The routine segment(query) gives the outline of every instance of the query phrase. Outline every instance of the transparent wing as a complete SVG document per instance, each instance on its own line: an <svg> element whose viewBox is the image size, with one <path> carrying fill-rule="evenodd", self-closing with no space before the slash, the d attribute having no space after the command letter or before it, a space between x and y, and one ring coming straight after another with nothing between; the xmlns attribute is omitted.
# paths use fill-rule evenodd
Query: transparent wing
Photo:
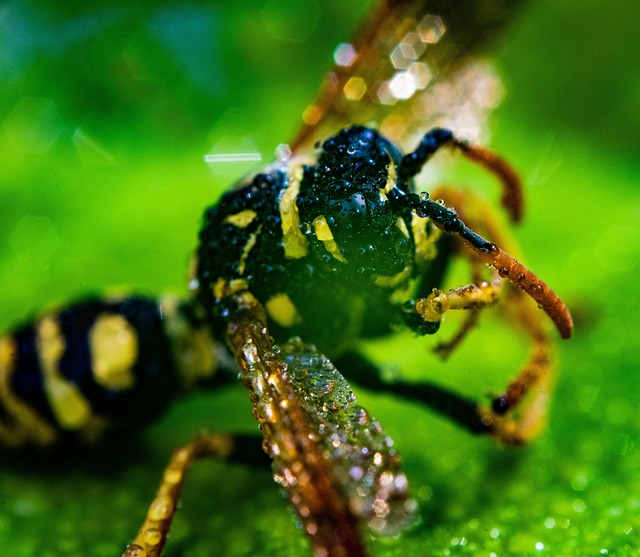
<svg viewBox="0 0 640 557"><path fill-rule="evenodd" d="M350 43L339 45L334 53L336 64L326 77L317 100L304 111L302 128L292 143L293 152L308 150L317 140L326 139L340 129L356 123L376 125L384 135L403 147L414 146L427 128L435 126L448 127L455 130L458 136L477 141L483 137L488 115L502 97L501 83L491 64L481 58L487 47L506 24L521 1L479 0L474 2L425 0L384 0Z"/></svg>
<svg viewBox="0 0 640 557"><path fill-rule="evenodd" d="M327 358L298 342L290 342L279 350L275 349L267 331L263 310L252 296L246 293L235 297L237 308L230 320L228 339L230 345L237 355L243 382L250 392L254 415L260 423L264 438L263 448L273 459L274 478L284 489L310 540L316 555L360 557L367 554L359 531L362 523L381 533L394 533L412 521L416 503L407 496L407 480L399 467L399 459L392 442L375 420L359 405L348 384Z"/></svg>
<svg viewBox="0 0 640 557"><path fill-rule="evenodd" d="M332 473L351 512L373 530L382 534L397 533L413 521L415 502L407 497L407 480L400 468L399 458L392 440L384 431L378 422L360 405L346 380L329 360L315 351L314 347L291 342L283 347L282 353L293 389L306 414L324 454L331 462Z"/></svg>

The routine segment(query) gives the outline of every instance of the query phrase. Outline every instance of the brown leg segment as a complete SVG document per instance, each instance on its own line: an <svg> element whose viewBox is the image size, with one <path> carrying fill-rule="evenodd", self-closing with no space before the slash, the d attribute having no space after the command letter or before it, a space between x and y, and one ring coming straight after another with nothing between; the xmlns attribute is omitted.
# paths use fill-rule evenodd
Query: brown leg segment
<svg viewBox="0 0 640 557"><path fill-rule="evenodd" d="M501 181L503 185L502 204L507 211L510 217L513 222L521 222L523 211L523 195L521 182L519 176L507 162L495 153L489 150L479 146L469 144L463 141L458 141L454 145L461 150L468 159L481 165L498 177Z"/></svg>
<svg viewBox="0 0 640 557"><path fill-rule="evenodd" d="M493 436L507 444L520 444L536 436L544 426L553 374L553 349L542 324L541 314L529 303L521 291L510 289L505 300L508 312L533 342L532 352L528 362L501 395L495 397L492 408L480 408L479 412L483 422L490 427ZM450 309L484 308L497 300L501 289L502 281L496 277L494 272L494 279L490 286L470 285L444 293L437 291L417 303L416 308L425 318L434 318ZM562 303L561 307L555 302L556 296L543 282L497 247L498 257L490 262L484 257L480 261L491 264L500 276L508 277L522 290L540 289L547 304L543 308L557 324L565 324L565 328L558 326L563 337L570 333L570 316ZM463 212L465 205L478 208L483 216L482 225L472 220L474 228L482 230L502 245L510 244L490 217L491 213L480 200L468 193L462 196L459 192L443 187L434 197L443 198L459 212ZM530 288L523 287L523 281L530 281ZM477 279L477 268L474 262L474 279ZM464 220L469 222L468 214L464 214Z"/></svg>
<svg viewBox="0 0 640 557"><path fill-rule="evenodd" d="M457 348L458 348L464 339L475 327L477 325L480 314L480 309L471 309L467 314L462 324L454 336L449 341L440 342L434 347L433 352L443 360L448 359L452 352Z"/></svg>
<svg viewBox="0 0 640 557"><path fill-rule="evenodd" d="M484 408L480 410L483 422L491 425L493 435L507 444L521 444L537 436L545 426L549 400L555 374L552 345L542 326L539 316L529 304L521 292L512 290L509 297L511 298L509 309L515 322L531 337L533 344L530 358L522 370L508 385L503 393L493 399L492 408Z"/></svg>
<svg viewBox="0 0 640 557"><path fill-rule="evenodd" d="M157 494L150 506L147 515L139 532L132 544L124 552L123 557L159 557L166 542L170 526L174 515L177 509L178 502L186 475L191 465L196 461L208 458L224 459L232 453L234 445L234 437L227 435L200 436L187 445L174 452L169 464L165 470Z"/></svg>
<svg viewBox="0 0 640 557"><path fill-rule="evenodd" d="M469 308L462 324L454 336L448 341L444 341L439 343L434 347L433 352L445 361L451 354L461 343L470 331L477 325L481 310L480 308ZM478 284L483 281L482 274L482 264L475 259L471 259L472 271L472 284Z"/></svg>
<svg viewBox="0 0 640 557"><path fill-rule="evenodd" d="M279 482L288 493L289 501L294 508L311 543L314 554L326 557L365 557L368 553L362 540L357 519L348 507L334 480L330 462L317 442L320 432L313 428L305 411L294 391L285 365L277 356L267 330L264 310L249 292L234 294L232 302L235 306L228 327L227 340L240 365L242 381L250 392L254 416L260 423L264 438L264 449L274 460L276 473L281 478Z"/></svg>

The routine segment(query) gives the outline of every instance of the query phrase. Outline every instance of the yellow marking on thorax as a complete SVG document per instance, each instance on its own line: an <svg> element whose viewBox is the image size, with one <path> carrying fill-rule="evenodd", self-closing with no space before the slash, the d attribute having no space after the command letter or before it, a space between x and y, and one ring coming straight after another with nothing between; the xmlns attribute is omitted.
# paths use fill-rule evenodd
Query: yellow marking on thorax
<svg viewBox="0 0 640 557"><path fill-rule="evenodd" d="M317 238L324 243L325 248L334 258L343 263L347 263L347 261L342 254L339 247L335 241L331 230L326 220L325 216L321 215L314 219L313 223L314 231Z"/></svg>
<svg viewBox="0 0 640 557"><path fill-rule="evenodd" d="M66 348L64 338L58 322L52 316L46 316L36 324L38 356L43 373L44 390L53 412L62 429L77 430L89 423L91 416L91 408L87 400L76 385L60 374L59 364Z"/></svg>
<svg viewBox="0 0 640 557"><path fill-rule="evenodd" d="M308 254L308 240L302 233L300 229L300 221L296 199L299 192L303 169L302 165L298 165L291 168L288 174L288 185L281 195L279 206L282 230L282 241L286 258L300 259Z"/></svg>
<svg viewBox="0 0 640 557"><path fill-rule="evenodd" d="M387 176L387 181L384 188L380 189L380 193L386 196L397 184L397 169L395 164L392 160L388 165Z"/></svg>
<svg viewBox="0 0 640 557"><path fill-rule="evenodd" d="M136 383L133 368L138 357L138 340L136 331L122 315L105 313L98 316L88 335L94 380L105 389L132 389Z"/></svg>
<svg viewBox="0 0 640 557"><path fill-rule="evenodd" d="M243 275L246 267L246 262L249 256L250 251L255 245L258 237L261 231L261 225L255 232L251 234L244 246L243 249L238 266L238 270L239 274Z"/></svg>
<svg viewBox="0 0 640 557"><path fill-rule="evenodd" d="M291 327L302 320L295 306L289 296L285 293L279 293L272 296L265 304L265 308L269 316L282 327Z"/></svg>
<svg viewBox="0 0 640 557"><path fill-rule="evenodd" d="M0 423L0 439L5 446L13 446L17 447L28 441L43 446L52 444L56 438L56 433L53 427L49 424L26 403L13 393L11 386L11 379L16 370L17 347L14 338L10 336L0 338L0 405L13 419L16 423Z"/></svg>
<svg viewBox="0 0 640 557"><path fill-rule="evenodd" d="M394 275L389 276L377 275L374 276L374 283L378 286L384 287L395 288L404 284L411 278L412 270L412 265L407 265L403 270L398 273Z"/></svg>
<svg viewBox="0 0 640 557"><path fill-rule="evenodd" d="M257 213L251 209L247 209L238 213L228 216L224 219L223 223L231 224L239 228L245 228L254 220L257 215Z"/></svg>
<svg viewBox="0 0 640 557"><path fill-rule="evenodd" d="M413 214L411 224L414 241L416 259L419 261L429 261L434 259L437 255L437 242L443 232L434 226L431 226L431 231L426 231L430 221Z"/></svg>
<svg viewBox="0 0 640 557"><path fill-rule="evenodd" d="M204 326L195 328L182 316L178 309L179 301L171 297L166 297L161 300L162 312L165 330L170 340L172 351L181 380L187 389L191 388L201 379L213 376L216 370L217 364L216 346L208 328Z"/></svg>
<svg viewBox="0 0 640 557"><path fill-rule="evenodd" d="M405 237L410 238L409 230L408 230L405 222L403 218L399 217L396 221L396 227L403 233Z"/></svg>
<svg viewBox="0 0 640 557"><path fill-rule="evenodd" d="M244 279L235 279L228 281L223 278L219 278L213 286L212 289L214 295L216 299L222 299L244 290L248 290L248 282Z"/></svg>

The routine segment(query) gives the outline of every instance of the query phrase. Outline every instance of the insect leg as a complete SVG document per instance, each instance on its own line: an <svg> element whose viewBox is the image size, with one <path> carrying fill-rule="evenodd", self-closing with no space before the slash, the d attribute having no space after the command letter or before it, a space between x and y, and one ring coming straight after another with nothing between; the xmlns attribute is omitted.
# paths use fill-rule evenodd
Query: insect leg
<svg viewBox="0 0 640 557"><path fill-rule="evenodd" d="M495 397L491 409L483 408L479 410L484 423L491 424L492 434L506 443L521 443L535 436L542 429L548 403L548 397L554 371L551 344L542 324L539 313L528 304L521 290L509 289L507 293L507 303L503 305L512 314L513 319L532 340L533 348L529 361L500 396ZM491 211L475 196L469 203L469 192L464 196L448 188L443 188L436 193L462 211L465 204L475 208L483 215L481 228L503 245L509 245L509 241L490 217ZM438 309L437 296L432 295L434 299L424 305L437 316ZM501 282L494 270L493 280L497 286ZM530 392L528 404L523 404L525 397ZM472 263L477 270L477 259L473 258ZM473 255L467 251L467 256ZM465 213L465 220L469 220ZM416 306L420 307L420 300Z"/></svg>
<svg viewBox="0 0 640 557"><path fill-rule="evenodd" d="M254 466L259 465L268 466L268 461L261 448L261 439L256 436L237 436L222 434L199 436L190 443L174 451L170 461L164 472L158 491L150 506L142 526L133 542L124 552L123 557L156 557L160 555L166 542L173 517L177 509L179 499L188 470L193 463L200 460L212 458L233 461Z"/></svg>
<svg viewBox="0 0 640 557"><path fill-rule="evenodd" d="M401 470L399 458L392 441L377 422L360 406L348 383L328 359L299 339L290 341L279 348L275 347L267 329L264 308L249 291L229 293L219 301L229 307L227 322L227 341L239 364L241 378L250 393L254 416L260 423L264 438L263 448L273 459L274 478L285 490L316 555L328 557L365 557L368 553L361 535L361 525L381 534L392 534L412 523L415 503L408 495L406 478Z"/></svg>
<svg viewBox="0 0 640 557"><path fill-rule="evenodd" d="M244 291L231 295L223 301L230 306L227 334L227 341L240 366L242 380L251 395L254 416L260 422L264 437L264 448L274 460L274 470L299 517L315 553L333 557L365 557L367 553L359 529L358 521L349 508L333 476L332 463L325 458L323 448L316 442L321 436L294 390L287 367L276 353L266 326L266 316L262 307L251 293Z"/></svg>
<svg viewBox="0 0 640 557"><path fill-rule="evenodd" d="M447 291L436 289L425 298L418 299L412 304L419 316L426 321L432 323L441 321L446 311L459 309L474 310L481 309L496 303L502 290L503 284L502 280L497 277L490 281L484 281L474 284L470 284Z"/></svg>
<svg viewBox="0 0 640 557"><path fill-rule="evenodd" d="M358 352L352 351L343 354L336 359L336 364L349 379L366 388L380 392L390 392L411 400L415 400L430 407L437 412L448 417L461 426L473 433L480 434L490 434L492 430L491 424L483 423L483 417L476 402L430 382L411 383L402 381L386 381L382 379L381 371L374 363Z"/></svg>
<svg viewBox="0 0 640 557"><path fill-rule="evenodd" d="M543 428L545 424L550 392L555 374L555 370L552 344L541 323L539 316L519 291L511 290L508 308L514 320L532 340L532 350L528 361L518 374L507 386L503 393L494 398L490 408L481 409L483 420L491 424L495 436L505 442L515 444L524 442L537 436Z"/></svg>
<svg viewBox="0 0 640 557"><path fill-rule="evenodd" d="M463 322L453 337L449 340L438 343L434 349L434 351L441 359L446 360L450 355L461 343L467 335L477 324L481 310L478 308L472 308L467 311ZM480 263L476 260L472 260L472 282L478 284L483 280L481 272Z"/></svg>
<svg viewBox="0 0 640 557"><path fill-rule="evenodd" d="M428 218L437 226L446 232L459 238L464 244L476 254L481 261L497 270L501 277L506 278L531 297L547 314L552 320L563 338L569 338L572 333L573 325L571 315L564 303L551 288L531 271L495 244L487 240L472 230L460 219L455 211L446 207L441 203L434 201L425 193L419 195L402 193L397 187L390 191L390 195L395 192L396 200L406 195L406 200L420 218Z"/></svg>

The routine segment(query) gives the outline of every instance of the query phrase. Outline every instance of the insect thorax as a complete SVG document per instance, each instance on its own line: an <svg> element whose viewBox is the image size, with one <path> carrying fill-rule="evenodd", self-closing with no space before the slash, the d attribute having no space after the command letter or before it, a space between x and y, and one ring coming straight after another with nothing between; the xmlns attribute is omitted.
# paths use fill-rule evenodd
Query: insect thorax
<svg viewBox="0 0 640 557"><path fill-rule="evenodd" d="M324 340L360 335L362 317L365 311L387 328L391 317L391 296L400 289L405 289L414 274L414 218L409 210L393 207L386 194L396 186L396 169L401 157L396 147L374 131L359 126L341 132L319 146L315 164L290 163L258 174L247 184L231 190L205 213L198 252L197 284L199 300L207 308L211 308L214 321L225 289L247 287L265 307L276 335L301 334L322 346Z"/></svg>

